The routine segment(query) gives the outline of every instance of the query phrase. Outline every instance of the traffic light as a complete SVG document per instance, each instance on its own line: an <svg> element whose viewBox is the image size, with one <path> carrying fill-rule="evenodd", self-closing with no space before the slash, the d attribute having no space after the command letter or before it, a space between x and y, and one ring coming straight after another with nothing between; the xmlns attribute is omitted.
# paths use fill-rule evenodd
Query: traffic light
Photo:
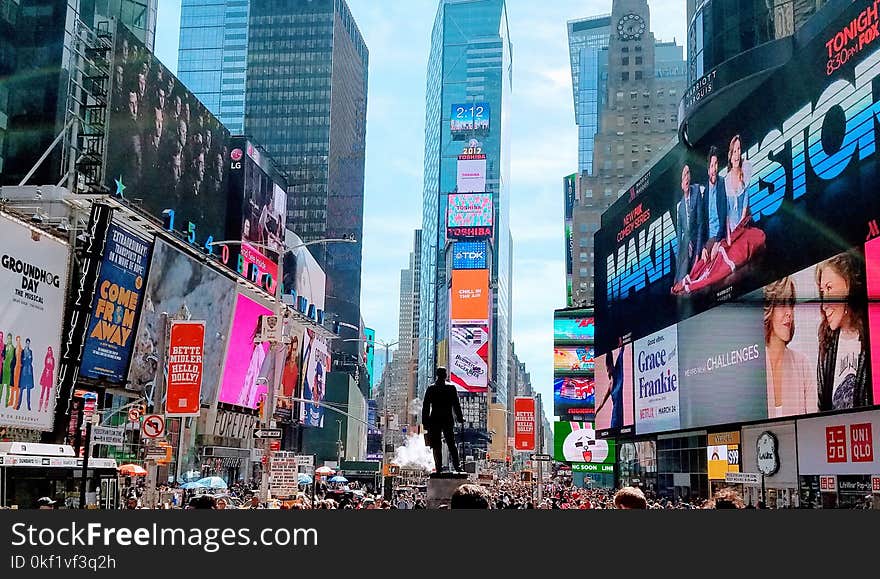
<svg viewBox="0 0 880 579"><path fill-rule="evenodd" d="M258 404L258 408L259 416L260 421L265 422L267 421L266 412L266 399L265 395L260 397Z"/></svg>

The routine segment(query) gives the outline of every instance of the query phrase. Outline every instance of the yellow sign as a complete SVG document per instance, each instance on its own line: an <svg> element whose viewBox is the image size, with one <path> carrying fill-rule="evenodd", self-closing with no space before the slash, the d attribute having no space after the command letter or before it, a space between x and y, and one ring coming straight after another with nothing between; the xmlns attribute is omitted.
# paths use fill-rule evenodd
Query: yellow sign
<svg viewBox="0 0 880 579"><path fill-rule="evenodd" d="M708 446L729 445L740 445L740 431L734 431L732 432L711 433L707 435Z"/></svg>

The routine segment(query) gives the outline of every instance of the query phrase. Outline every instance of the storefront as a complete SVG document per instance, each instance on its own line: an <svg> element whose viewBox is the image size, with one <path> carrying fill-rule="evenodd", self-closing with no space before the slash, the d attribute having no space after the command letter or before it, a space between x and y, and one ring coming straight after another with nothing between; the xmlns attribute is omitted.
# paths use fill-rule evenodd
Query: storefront
<svg viewBox="0 0 880 579"><path fill-rule="evenodd" d="M746 503L756 506L763 500L767 508L795 508L799 507L797 451L797 439L794 421L787 421L744 427L742 431L742 446L741 451L743 472L762 474L764 479L763 494L761 485L745 485L743 489L743 498Z"/></svg>
<svg viewBox="0 0 880 579"><path fill-rule="evenodd" d="M707 435L705 431L692 431L687 433L658 435L656 447L657 459L657 496L673 500L679 500L688 502L709 496L707 473Z"/></svg>
<svg viewBox="0 0 880 579"><path fill-rule="evenodd" d="M805 506L816 508L868 508L871 503L871 476L880 473L880 453L875 453L872 440L880 440L880 411L874 410L796 421L799 477L801 500Z"/></svg>
<svg viewBox="0 0 880 579"><path fill-rule="evenodd" d="M632 442L624 442L620 443L618 467L620 485L640 487L649 494L657 494L657 444L654 438Z"/></svg>

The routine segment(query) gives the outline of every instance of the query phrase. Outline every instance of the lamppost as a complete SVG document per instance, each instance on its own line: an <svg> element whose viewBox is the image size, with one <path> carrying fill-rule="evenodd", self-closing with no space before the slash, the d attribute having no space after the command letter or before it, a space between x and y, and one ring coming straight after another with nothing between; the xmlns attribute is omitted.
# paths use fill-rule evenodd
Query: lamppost
<svg viewBox="0 0 880 579"><path fill-rule="evenodd" d="M275 296L274 315L279 318L283 317L285 307L282 297L284 253L290 251L313 245L333 243L358 243L353 235L348 237L336 238L317 239L305 242L289 247L284 246L279 252L277 248L262 244L238 240L211 241L206 247L249 244L249 246L274 252L279 253L278 268L278 278L275 284ZM265 408L270 409L274 408L274 394L281 379L283 362L280 358L283 354L283 341L275 344L275 374L272 387L268 388L265 400ZM261 472L261 500L265 503L268 499L268 468L264 467ZM267 410L264 416L259 417L263 426L269 426L271 412ZM269 442L263 440L264 452L268 457L267 449Z"/></svg>

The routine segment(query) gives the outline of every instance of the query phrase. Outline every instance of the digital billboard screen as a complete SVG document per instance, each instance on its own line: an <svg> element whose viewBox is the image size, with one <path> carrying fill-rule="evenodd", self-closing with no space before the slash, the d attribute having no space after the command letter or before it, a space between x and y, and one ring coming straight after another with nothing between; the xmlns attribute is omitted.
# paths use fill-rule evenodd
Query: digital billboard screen
<svg viewBox="0 0 880 579"><path fill-rule="evenodd" d="M489 273L488 270L452 270L451 302L450 306L451 318L454 322L463 323L469 321L480 323L486 321L489 316Z"/></svg>
<svg viewBox="0 0 880 579"><path fill-rule="evenodd" d="M641 434L676 430L680 428L680 406L679 397L680 383L678 349L678 333L675 325L636 341L634 345L635 366L634 385L635 415L636 433Z"/></svg>
<svg viewBox="0 0 880 579"><path fill-rule="evenodd" d="M487 162L485 154L464 154L458 156L457 167L457 172L456 189L458 193L482 192L486 191L486 172Z"/></svg>
<svg viewBox="0 0 880 579"><path fill-rule="evenodd" d="M880 237L873 237L865 246L867 293L868 298L869 338L872 368L873 394L873 403L880 405ZM880 228L875 228L877 235L880 235Z"/></svg>
<svg viewBox="0 0 880 579"><path fill-rule="evenodd" d="M262 316L271 315L273 310L243 294L238 294L224 366L223 379L219 397L219 402L256 410L260 401L268 392L267 385L273 378L271 374L272 360L269 354L270 346L268 342L254 342L255 338L258 334Z"/></svg>
<svg viewBox="0 0 880 579"><path fill-rule="evenodd" d="M633 395L633 361L632 344L626 344L599 357L595 371L595 428L604 436L623 432L634 424Z"/></svg>
<svg viewBox="0 0 880 579"><path fill-rule="evenodd" d="M563 421L554 423L554 460L571 463L573 471L604 473L613 473L616 460L616 444L614 440L598 439L593 425L587 422L571 422Z"/></svg>
<svg viewBox="0 0 880 579"><path fill-rule="evenodd" d="M491 227L493 223L492 195L488 193L475 193L463 194L459 193L448 195L447 223L448 227Z"/></svg>
<svg viewBox="0 0 880 579"><path fill-rule="evenodd" d="M493 233L493 228L490 226L481 226L463 227L447 227L446 235L448 239L482 239L491 238Z"/></svg>
<svg viewBox="0 0 880 579"><path fill-rule="evenodd" d="M554 376L554 415L563 420L582 422L593 422L595 410L595 382L593 377Z"/></svg>
<svg viewBox="0 0 880 579"><path fill-rule="evenodd" d="M457 389L462 392L485 392L488 388L489 328L487 323L473 325L453 324L450 329L450 381L455 384Z"/></svg>
<svg viewBox="0 0 880 579"><path fill-rule="evenodd" d="M591 343L595 337L595 323L592 310L578 310L571 312L565 312L557 310L554 314L554 342L563 341L577 341Z"/></svg>
<svg viewBox="0 0 880 579"><path fill-rule="evenodd" d="M491 116L489 103L485 102L480 102L476 103L459 103L453 104L451 108L450 125L450 130L454 140L462 140L467 139L473 136L483 136L489 133Z"/></svg>
<svg viewBox="0 0 880 579"><path fill-rule="evenodd" d="M595 367L595 349L591 346L572 346L554 345L554 373L581 373L592 372Z"/></svg>
<svg viewBox="0 0 880 579"><path fill-rule="evenodd" d="M189 233L188 223L193 223L200 245L211 236L216 240L227 239L227 165L229 157L229 132L187 88L124 26L119 25L116 30L110 89L105 185L118 196L135 203L160 220L165 209L174 210L174 230Z"/></svg>
<svg viewBox="0 0 880 579"><path fill-rule="evenodd" d="M488 265L487 255L488 251L488 244L484 241L460 241L453 244L453 269L487 269Z"/></svg>
<svg viewBox="0 0 880 579"><path fill-rule="evenodd" d="M880 195L874 194L878 173L874 111L880 102L880 91L875 89L880 71L880 44L869 45L829 67L828 40L858 17L864 6L854 2L822 33L796 47L795 56L743 99L720 115L711 126L691 127L688 146L678 143L605 213L595 239L597 350L604 353L622 341L638 339L725 302L729 302L851 247L859 247L880 216Z"/></svg>

